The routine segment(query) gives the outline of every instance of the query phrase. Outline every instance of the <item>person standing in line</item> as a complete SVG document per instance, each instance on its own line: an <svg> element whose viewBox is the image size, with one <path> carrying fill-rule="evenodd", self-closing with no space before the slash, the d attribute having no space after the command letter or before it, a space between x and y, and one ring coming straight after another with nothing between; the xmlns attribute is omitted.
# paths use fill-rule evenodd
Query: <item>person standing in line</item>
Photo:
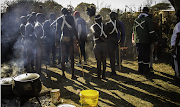
<svg viewBox="0 0 180 107"><path fill-rule="evenodd" d="M34 32L34 25L33 27L34 20L31 14L27 20L28 22L25 27L25 40L24 44L26 53L26 57L27 61L26 59L27 63L27 71L29 71L31 67L32 70L33 68L34 64L33 60L34 58L33 50L34 52L35 46L34 48L35 38L36 38Z"/></svg>
<svg viewBox="0 0 180 107"><path fill-rule="evenodd" d="M124 43L125 35L125 30L124 25L122 21L118 20L121 24L122 30L123 34L122 32L123 35L121 35L120 31L118 29L118 32L117 37L119 41L121 37L122 36L121 44ZM119 65L119 46L116 47L116 53L115 51L116 55L114 56L116 56L116 60L118 67ZM117 12L117 16L118 18L118 14ZM121 61L122 63L122 58Z"/></svg>
<svg viewBox="0 0 180 107"><path fill-rule="evenodd" d="M103 65L103 71L102 78L105 79L106 62L107 53L106 48L107 50L107 39L109 31L107 26L106 26L102 23L102 19L101 15L96 15L95 18L95 25L94 23L91 27L92 32L94 36L94 40L95 44L94 47L94 51L97 62L97 71L98 77L96 78L101 79L101 61Z"/></svg>
<svg viewBox="0 0 180 107"><path fill-rule="evenodd" d="M21 23L20 27L21 39L21 43L23 47L22 52L23 50L23 57L22 55L23 59L23 63L25 64L25 60L24 59L26 58L24 50L25 50L24 41L25 43L25 28L27 21L27 20L26 16L22 16L20 17Z"/></svg>
<svg viewBox="0 0 180 107"><path fill-rule="evenodd" d="M45 53L45 50L43 46L44 36L43 24L45 20L44 15L41 13L37 13L36 15L36 19L37 21L34 28L36 37L37 37L36 47L37 55L37 61L36 59L37 65L37 73L41 74L41 64L43 53Z"/></svg>
<svg viewBox="0 0 180 107"><path fill-rule="evenodd" d="M173 61L172 59L172 68L173 68L175 72L175 76L176 78L180 78L180 9L178 10L177 10L176 14L175 14L177 18L176 21L177 19L177 23L175 27L174 26L174 30L171 38L171 44L172 50L171 52Z"/></svg>
<svg viewBox="0 0 180 107"><path fill-rule="evenodd" d="M155 49L157 48L158 42L158 36L160 39L160 29L158 25L159 24L154 21L153 22L153 23L153 24L156 35L157 33L156 40L156 41L151 43L150 48L150 71L153 71L153 57L154 53L153 55L154 51L155 51L155 56L155 60L157 60L157 49L156 52ZM152 20L153 18L152 14L149 14L149 16Z"/></svg>
<svg viewBox="0 0 180 107"><path fill-rule="evenodd" d="M34 21L33 26L35 26L36 20L36 15L37 13L36 12L32 12L31 14L32 16Z"/></svg>
<svg viewBox="0 0 180 107"><path fill-rule="evenodd" d="M87 40L87 28L86 21L82 18L80 17L80 13L77 11L75 11L73 16L75 17L76 21L76 26L78 33L78 37L80 41L80 46L81 54L81 58L83 55L84 59L84 64L87 64L86 57L85 47ZM81 66L81 65L83 62L82 63L79 57L79 63L76 64L76 66Z"/></svg>
<svg viewBox="0 0 180 107"><path fill-rule="evenodd" d="M148 7L144 7L143 9L143 13L140 14L134 21L133 31L134 35L134 41L136 44L137 51L138 55L138 72L141 74L151 74L149 67L150 59L150 44L153 42L155 42L155 31L153 26L153 22L151 18L149 17L148 12L149 14L149 9Z"/></svg>
<svg viewBox="0 0 180 107"><path fill-rule="evenodd" d="M122 27L120 22L118 20L117 13L113 12L111 12L110 15L111 20L107 23L106 24L108 27L110 34L109 32L108 42L107 40L108 48L108 52L110 59L111 71L112 69L111 75L116 75L115 68L115 53L116 47L119 45L117 44L121 44L122 36L121 36L119 40L117 38L118 30L120 31L121 35L124 35L122 31Z"/></svg>
<svg viewBox="0 0 180 107"><path fill-rule="evenodd" d="M50 14L50 19L45 21L43 25L45 40L44 38L44 42L46 53L47 64L50 64L51 62L50 57L50 53L52 49L53 63L54 65L55 63L55 57L56 53L55 42L55 33L53 28L52 30L50 26L51 24L55 19L55 14Z"/></svg>
<svg viewBox="0 0 180 107"><path fill-rule="evenodd" d="M94 51L93 53L94 44L93 35L90 28L95 22L94 23L94 18L96 11L96 9L94 5L90 5L92 6L88 6L86 10L87 15L89 16L89 20L86 21L87 27L87 36L86 51L87 57L94 57Z"/></svg>
<svg viewBox="0 0 180 107"><path fill-rule="evenodd" d="M68 48L69 52L71 61L71 71L72 77L70 78L75 79L76 79L75 75L74 74L74 51L73 36L75 35L78 42L79 45L79 43L78 34L75 27L75 24L73 16L69 15L68 14L68 10L65 8L64 7L61 11L63 15L64 16L62 16L57 19L55 39L56 46L58 43L58 39L60 38L58 38L60 34L61 31L62 33L60 42L61 46L61 53L62 55L61 60L61 64L63 73L63 77L65 77L65 72L64 74L65 68L65 62L67 50Z"/></svg>

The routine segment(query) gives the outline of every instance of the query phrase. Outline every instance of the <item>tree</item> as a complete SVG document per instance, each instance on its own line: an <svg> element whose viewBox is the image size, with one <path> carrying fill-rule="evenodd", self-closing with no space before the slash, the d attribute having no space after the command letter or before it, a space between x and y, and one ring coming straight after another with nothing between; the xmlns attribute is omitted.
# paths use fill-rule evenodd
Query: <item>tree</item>
<svg viewBox="0 0 180 107"><path fill-rule="evenodd" d="M84 18L86 20L90 19L88 17L90 16L88 16L86 11L87 7L92 6L90 5L95 5L93 4L83 3L83 2L79 4L78 4L76 8L75 7L75 11L79 11L82 18Z"/></svg>
<svg viewBox="0 0 180 107"><path fill-rule="evenodd" d="M171 8L171 4L167 3L159 3L155 5L150 8L154 11L165 10L166 10Z"/></svg>

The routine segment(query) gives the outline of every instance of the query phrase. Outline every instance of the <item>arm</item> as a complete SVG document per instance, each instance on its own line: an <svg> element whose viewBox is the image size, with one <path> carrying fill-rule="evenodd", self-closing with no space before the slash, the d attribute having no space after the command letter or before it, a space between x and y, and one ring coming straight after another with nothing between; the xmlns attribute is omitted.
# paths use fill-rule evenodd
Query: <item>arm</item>
<svg viewBox="0 0 180 107"><path fill-rule="evenodd" d="M78 33L75 26L74 18L72 17L71 21L72 19L72 26L73 32L76 37L77 41L77 44L80 44L80 42L78 38Z"/></svg>
<svg viewBox="0 0 180 107"><path fill-rule="evenodd" d="M152 19L148 18L150 19L147 19L147 21L146 25L148 33L150 37L150 42L151 44L156 42L156 36L154 27Z"/></svg>
<svg viewBox="0 0 180 107"><path fill-rule="evenodd" d="M171 52L171 54L175 54L175 52L180 40L180 32L178 32L177 35L175 45Z"/></svg>
<svg viewBox="0 0 180 107"><path fill-rule="evenodd" d="M117 24L118 26L117 27L120 32L120 36L121 35L119 40L118 43L119 44L121 44L122 38L124 34L122 30L122 27L120 21L117 20Z"/></svg>
<svg viewBox="0 0 180 107"><path fill-rule="evenodd" d="M55 46L59 45L58 44L58 37L60 34L60 27L61 27L59 23L59 20L57 20L56 24L55 37ZM54 22L53 21L53 23L54 23ZM51 25L52 25L52 24L51 23Z"/></svg>
<svg viewBox="0 0 180 107"><path fill-rule="evenodd" d="M78 29L77 27L78 32L78 36L80 36L80 35L82 31L81 24L78 24ZM80 38L81 37L79 37L79 38Z"/></svg>
<svg viewBox="0 0 180 107"><path fill-rule="evenodd" d="M123 32L122 37L122 42L124 42L125 36L125 30L123 22L121 22L122 32Z"/></svg>

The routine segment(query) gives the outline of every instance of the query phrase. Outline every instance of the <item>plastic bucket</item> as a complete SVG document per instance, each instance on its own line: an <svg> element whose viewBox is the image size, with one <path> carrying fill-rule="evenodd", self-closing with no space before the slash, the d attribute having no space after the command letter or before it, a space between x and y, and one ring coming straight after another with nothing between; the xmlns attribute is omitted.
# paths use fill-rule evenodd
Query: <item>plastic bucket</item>
<svg viewBox="0 0 180 107"><path fill-rule="evenodd" d="M81 90L79 97L80 95L80 99L79 102L81 103L81 107L98 107L98 104L99 92L95 90L83 90L82 92Z"/></svg>

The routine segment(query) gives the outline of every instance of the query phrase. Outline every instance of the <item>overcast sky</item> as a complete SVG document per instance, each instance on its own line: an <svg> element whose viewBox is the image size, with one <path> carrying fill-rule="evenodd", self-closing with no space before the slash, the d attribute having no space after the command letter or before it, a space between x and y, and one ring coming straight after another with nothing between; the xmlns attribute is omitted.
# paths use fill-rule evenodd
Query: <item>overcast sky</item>
<svg viewBox="0 0 180 107"><path fill-rule="evenodd" d="M70 4L74 7L75 7L82 2L86 3L90 3L90 4L92 3L99 7L101 9L103 7L110 6L111 9L119 9L124 10L126 5L134 10L138 11L138 9L140 6L144 6L144 3L145 5L148 1L152 1L150 0L53 0L60 4L64 7L68 7L66 6ZM154 5L161 2L165 1L169 1L167 0L152 0L153 2L152 6L153 5ZM4 3L5 0L1 0L1 4ZM127 10L128 12L128 7ZM13 0L9 0L11 1ZM41 0L43 1L45 0Z"/></svg>

